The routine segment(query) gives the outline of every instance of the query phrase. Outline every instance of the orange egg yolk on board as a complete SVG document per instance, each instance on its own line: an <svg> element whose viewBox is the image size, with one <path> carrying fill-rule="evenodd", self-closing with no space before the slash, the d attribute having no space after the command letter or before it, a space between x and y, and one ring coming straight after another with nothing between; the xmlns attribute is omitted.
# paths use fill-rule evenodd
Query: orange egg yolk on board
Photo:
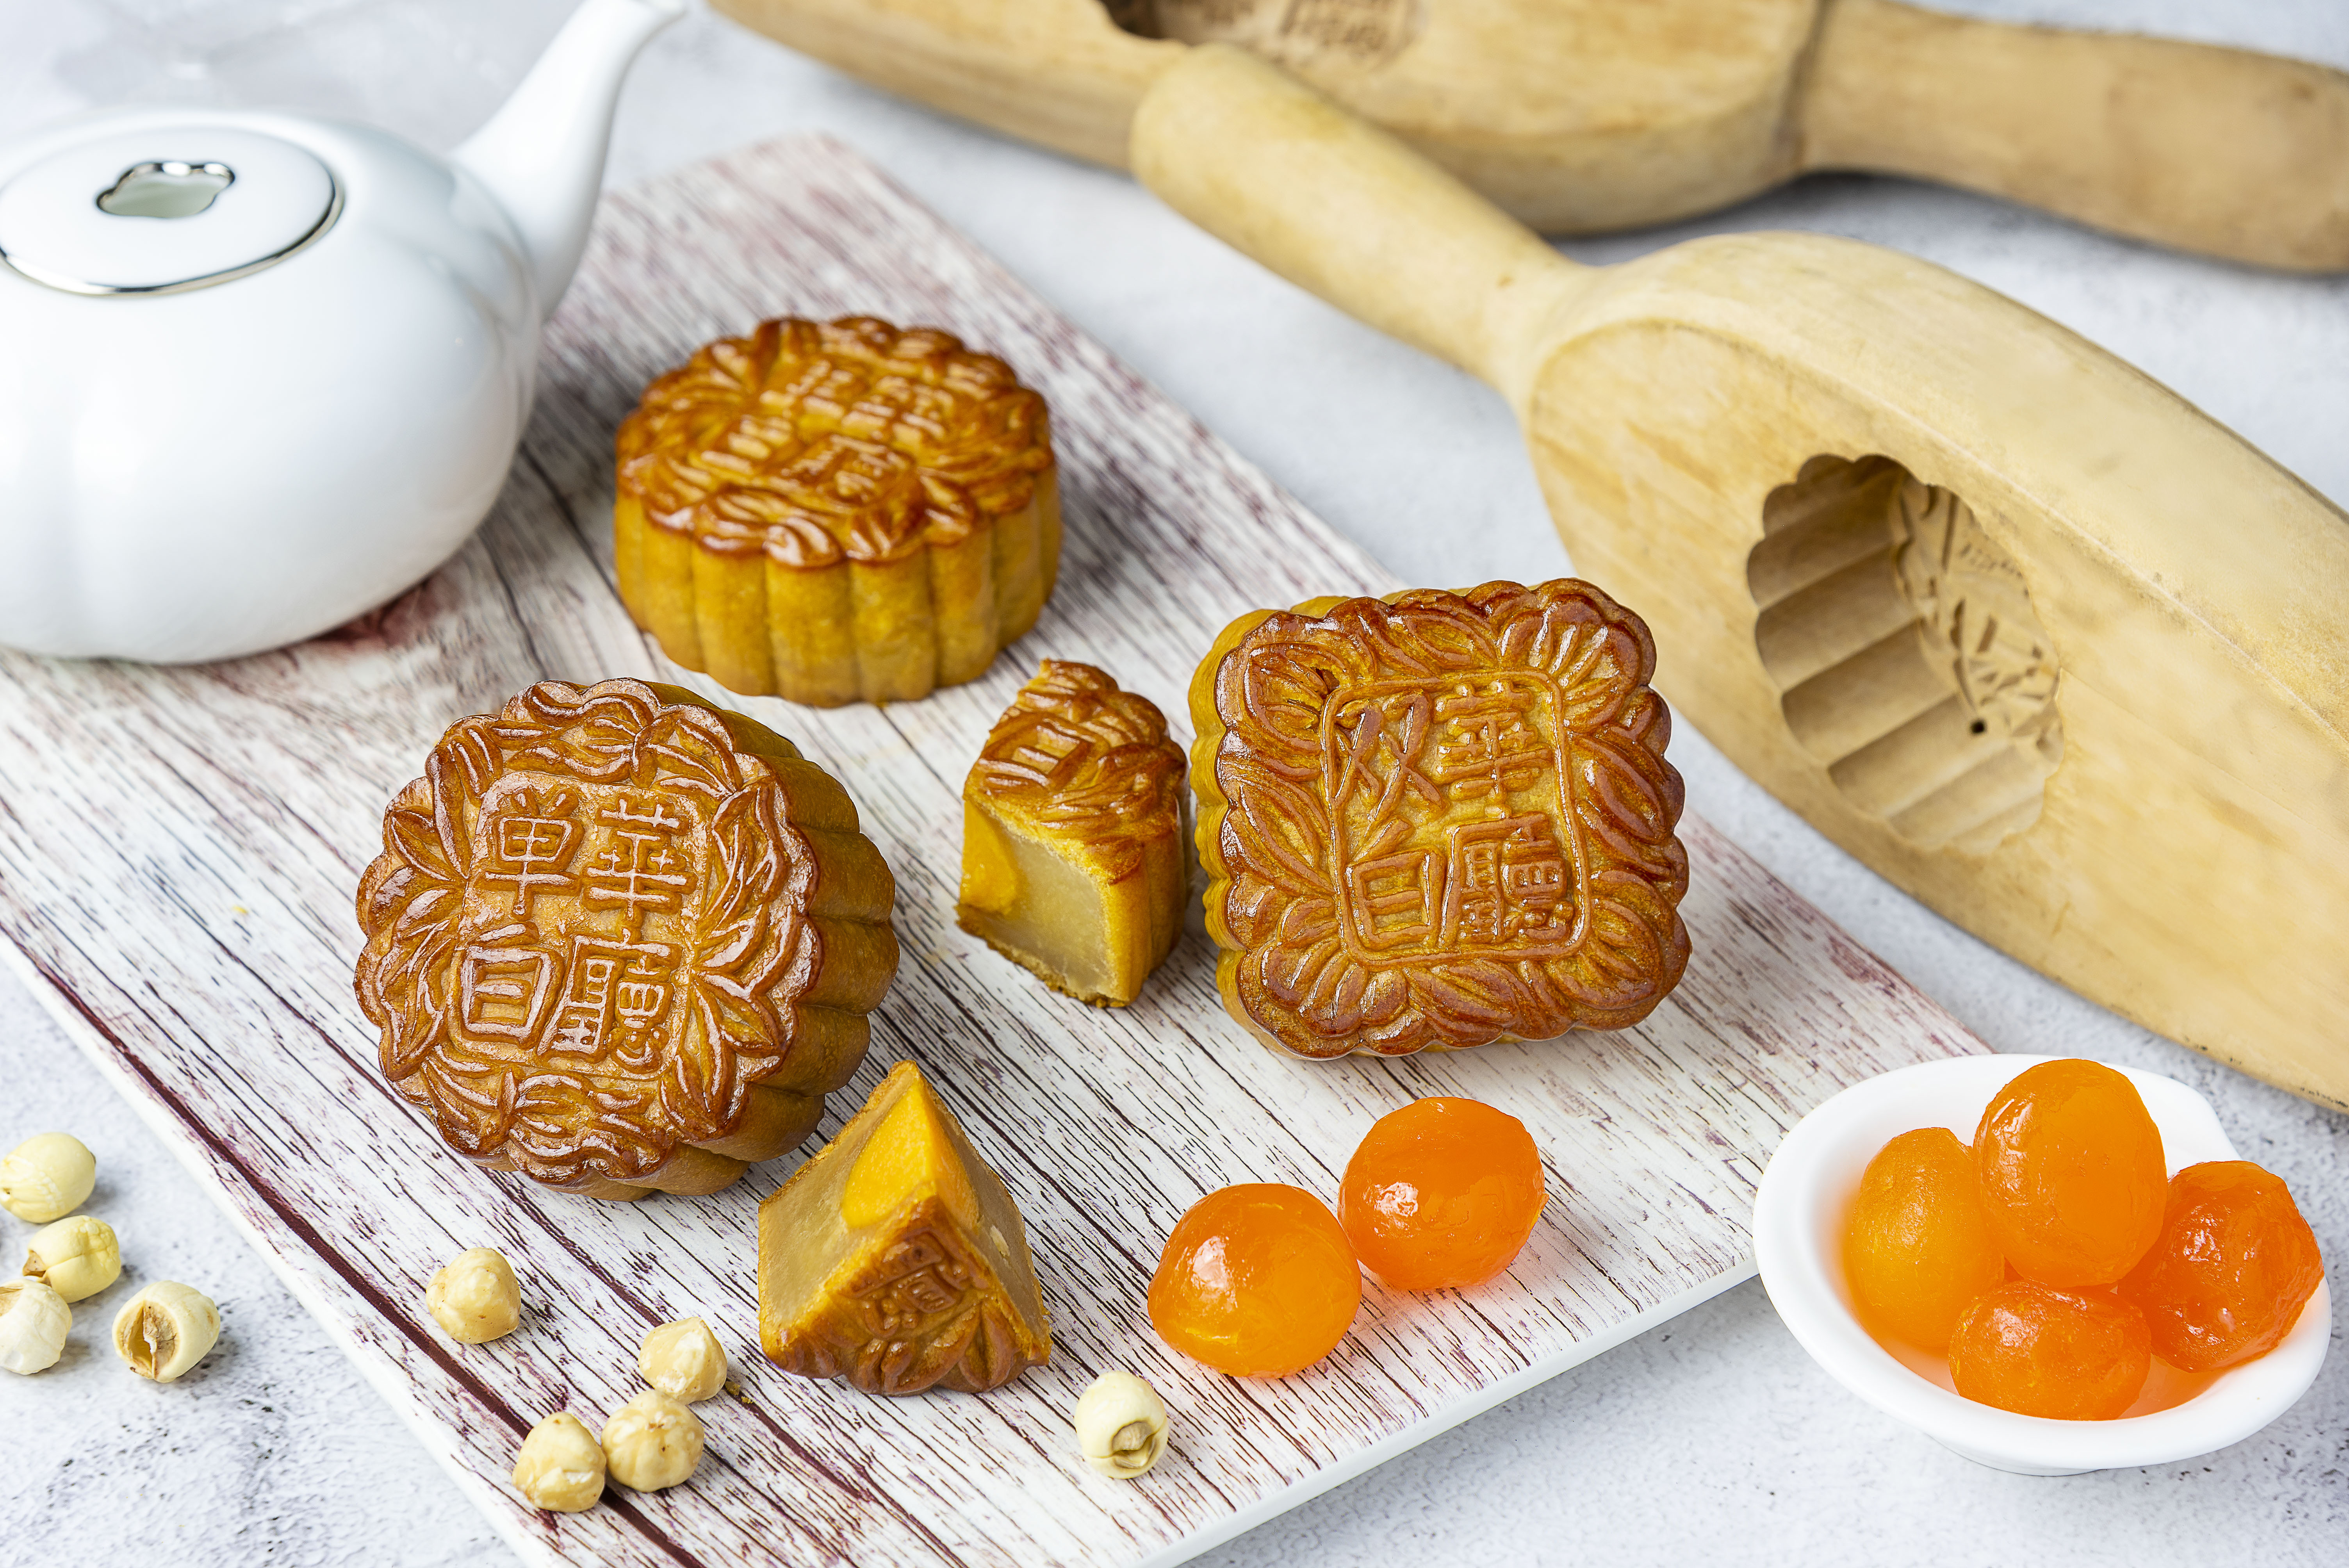
<svg viewBox="0 0 2349 1568"><path fill-rule="evenodd" d="M1249 1182L1210 1192L1185 1213L1171 1232L1148 1293L1152 1326L1168 1346L1216 1370L1240 1376L1282 1377L1319 1362L1341 1342L1360 1306L1361 1272L1351 1246L1327 1206L1308 1191L1283 1184Z"/></svg>
<svg viewBox="0 0 2349 1568"><path fill-rule="evenodd" d="M1423 1098L1382 1118L1371 1129L1350 1161L1340 1187L1340 1221L1363 1265L1391 1288L1414 1291L1472 1286L1497 1275L1516 1259L1538 1221L1547 1196L1539 1153L1522 1122L1474 1099Z"/></svg>

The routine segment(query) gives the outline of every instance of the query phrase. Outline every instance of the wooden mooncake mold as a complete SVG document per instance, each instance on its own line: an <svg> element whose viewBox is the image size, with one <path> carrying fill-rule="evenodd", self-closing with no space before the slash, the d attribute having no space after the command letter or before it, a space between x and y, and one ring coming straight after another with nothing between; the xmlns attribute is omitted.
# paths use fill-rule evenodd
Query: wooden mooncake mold
<svg viewBox="0 0 2349 1568"><path fill-rule="evenodd" d="M758 1257L761 1345L767 1357L789 1372L813 1378L843 1378L867 1394L909 1394L937 1387L974 1393L998 1387L1050 1356L1048 1317L1019 1213L1001 1180L978 1153L913 1061L900 1061L842 1131L760 1207Z"/></svg>
<svg viewBox="0 0 2349 1568"><path fill-rule="evenodd" d="M360 1006L379 1027L384 1073L469 1160L603 1199L711 1191L805 1140L867 1048L867 1015L890 986L899 954L890 923L895 882L842 788L780 736L676 687L616 679L587 687L543 681L492 714L453 725L385 816L385 851L361 880L357 914L367 942L355 979Z"/></svg>
<svg viewBox="0 0 2349 1568"><path fill-rule="evenodd" d="M968 351L950 335L853 316L823 325L794 318L765 322L750 336L719 340L653 383L617 435L616 563L622 600L673 660L739 691L821 706L917 698L980 675L1000 648L1030 629L1055 583L1061 537L1056 477L1044 403L999 359Z"/></svg>
<svg viewBox="0 0 2349 1568"><path fill-rule="evenodd" d="M957 923L1064 993L1096 1005L1126 1006L1169 952L1182 927L1188 876L1180 818L1184 758L1155 706L1087 664L1046 660L995 726L964 788L965 831Z"/></svg>
<svg viewBox="0 0 2349 1568"><path fill-rule="evenodd" d="M1192 688L1198 847L1209 876L1206 924L1221 949L1217 983L1232 1016L1267 1041L1308 1057L1461 1047L1637 1023L1678 983L1690 951L1677 906L1687 888L1688 860L1673 831L1684 801L1681 777L1664 758L1671 716L1651 689L1654 646L1641 621L1588 583L1561 579L1529 587L1496 582L1461 593L1424 590L1253 613L1229 625L1200 665Z"/></svg>

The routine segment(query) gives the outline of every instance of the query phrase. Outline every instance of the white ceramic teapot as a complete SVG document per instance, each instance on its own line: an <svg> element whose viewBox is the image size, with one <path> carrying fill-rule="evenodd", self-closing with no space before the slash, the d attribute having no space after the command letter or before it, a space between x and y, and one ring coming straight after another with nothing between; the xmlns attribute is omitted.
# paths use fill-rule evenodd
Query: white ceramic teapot
<svg viewBox="0 0 2349 1568"><path fill-rule="evenodd" d="M0 645L45 654L180 662L229 657L282 645L334 627L411 586L460 546L495 501L531 407L540 326L575 270L595 206L618 84L643 42L683 12L683 0L586 0L501 111L445 161L381 130L285 114L150 108L88 115L0 150Z"/></svg>

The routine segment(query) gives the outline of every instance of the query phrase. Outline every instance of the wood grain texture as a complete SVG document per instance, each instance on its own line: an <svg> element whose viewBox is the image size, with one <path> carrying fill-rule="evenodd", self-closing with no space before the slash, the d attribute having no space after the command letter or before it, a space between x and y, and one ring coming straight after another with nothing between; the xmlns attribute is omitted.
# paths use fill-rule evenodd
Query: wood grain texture
<svg viewBox="0 0 2349 1568"><path fill-rule="evenodd" d="M1699 820L1686 820L1695 956L1681 989L1638 1030L1398 1061L1308 1065L1266 1051L1221 1012L1206 947L1187 937L1133 1007L1107 1013L1057 996L954 927L962 779L990 724L1042 655L1097 662L1181 722L1193 660L1240 610L1397 585L850 152L819 139L764 145L608 199L584 270L549 332L536 417L502 502L476 542L421 587L333 636L235 665L172 669L0 656L0 925L73 1033L211 1181L294 1287L524 1554L547 1563L1109 1563L1175 1561L1744 1276L1753 1184L1784 1130L1836 1088L1887 1068L1982 1048L1953 1022ZM903 967L847 1107L901 1057L920 1059L1023 1207L1054 1323L1054 1360L994 1394L881 1400L781 1376L755 1352L754 1206L789 1173L779 1161L717 1196L616 1205L570 1197L465 1164L383 1082L348 981L358 946L350 892L378 842L381 811L447 725L545 676L682 679L786 734L844 782L898 877ZM728 696L660 661L629 623L610 585L611 435L644 383L707 339L773 315L854 312L941 325L1006 359L1051 402L1070 523L1060 589L1038 627L979 681L914 704L816 710ZM1359 1135L1384 1110L1425 1092L1475 1095L1518 1113L1545 1150L1553 1202L1511 1275L1469 1295L1391 1296L1372 1286L1349 1344L1319 1368L1278 1384L1227 1380L1168 1354L1145 1326L1142 1299L1160 1241L1190 1202L1233 1180L1291 1181L1329 1195ZM523 1432L558 1408L597 1424L635 1391L634 1351L647 1327L698 1312L725 1340L747 1398L704 1404L710 1449L692 1484L560 1518L527 1510L504 1480ZM1176 1411L1174 1452L1142 1483L1112 1483L1082 1469L1067 1422L1075 1394L1112 1366L1149 1377ZM525 1284L523 1329L478 1348L446 1341L422 1310L425 1281L454 1252L483 1243L504 1251Z"/></svg>

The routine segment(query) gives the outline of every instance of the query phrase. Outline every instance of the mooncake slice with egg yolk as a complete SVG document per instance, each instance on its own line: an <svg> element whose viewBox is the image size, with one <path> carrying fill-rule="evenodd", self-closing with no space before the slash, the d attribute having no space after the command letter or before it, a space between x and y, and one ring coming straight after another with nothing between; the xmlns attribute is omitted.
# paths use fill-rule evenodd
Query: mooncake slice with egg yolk
<svg viewBox="0 0 2349 1568"><path fill-rule="evenodd" d="M996 724L964 787L965 840L957 917L960 926L1064 993L1096 1006L1126 1006L1169 953L1181 930L1188 881L1181 810L1185 758L1157 707L1092 665L1047 659Z"/></svg>
<svg viewBox="0 0 2349 1568"><path fill-rule="evenodd" d="M839 1377L867 1393L906 1394L940 1387L973 1393L995 1387L1050 1357L1050 1326L1020 1216L1002 1180L979 1156L915 1063L900 1062L840 1133L761 1207L759 1227L760 1324L763 1353L786 1371L814 1378Z"/></svg>

